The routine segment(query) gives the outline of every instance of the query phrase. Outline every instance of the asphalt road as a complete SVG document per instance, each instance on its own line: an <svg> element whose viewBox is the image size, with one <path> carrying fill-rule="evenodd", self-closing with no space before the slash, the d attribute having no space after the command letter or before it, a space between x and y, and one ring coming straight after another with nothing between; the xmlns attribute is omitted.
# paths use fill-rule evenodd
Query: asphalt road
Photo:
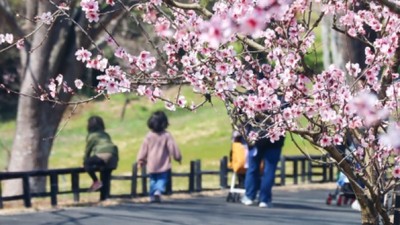
<svg viewBox="0 0 400 225"><path fill-rule="evenodd" d="M280 190L274 190L274 208L260 208L256 206L245 206L238 203L226 203L224 195L203 197L198 197L186 199L169 199L162 202L161 204L139 203L128 202L113 206L103 207L81 207L53 210L45 212L28 213L12 215L0 216L0 225L128 225L132 224L157 225L163 224L190 225L223 225L227 224L266 225L360 225L360 213L351 209L349 206L326 205L325 200L330 190L318 189L320 190L298 190L294 191Z"/></svg>

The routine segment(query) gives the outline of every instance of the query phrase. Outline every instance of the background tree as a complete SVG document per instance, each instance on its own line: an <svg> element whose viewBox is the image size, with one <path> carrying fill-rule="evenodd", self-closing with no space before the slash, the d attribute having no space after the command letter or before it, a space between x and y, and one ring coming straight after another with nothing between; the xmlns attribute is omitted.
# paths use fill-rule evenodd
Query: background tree
<svg viewBox="0 0 400 225"><path fill-rule="evenodd" d="M21 83L16 122L17 126L7 171L22 171L42 169L47 169L50 152L57 129L68 104L57 104L56 101L67 103L71 98L72 94L67 84L73 83L76 78L82 76L85 72L85 66L76 62L75 57L75 52L78 47L95 48L94 41L98 39L108 24L112 21L116 23L119 19L117 13L111 13L103 17L99 24L88 27L88 23L79 5L79 1L69 1L69 6L62 1L26 1L20 5L26 7L12 9L8 2L3 0L0 5L0 15L13 32L16 45L20 52L21 66L19 71ZM15 180L6 183L4 189L4 195L14 195L22 192L20 181ZM46 181L40 177L31 179L31 187L33 192L44 190ZM63 74L63 79L56 79L58 96L51 98L51 91L48 86L59 74ZM50 98L54 101L41 101ZM53 16L46 15L47 12L51 12Z"/></svg>

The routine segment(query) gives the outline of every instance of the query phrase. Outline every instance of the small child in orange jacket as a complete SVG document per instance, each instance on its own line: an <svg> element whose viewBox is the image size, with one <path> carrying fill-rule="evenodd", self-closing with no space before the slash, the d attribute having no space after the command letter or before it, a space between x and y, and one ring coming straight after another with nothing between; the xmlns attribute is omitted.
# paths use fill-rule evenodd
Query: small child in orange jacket
<svg viewBox="0 0 400 225"><path fill-rule="evenodd" d="M233 141L231 147L230 155L230 159L228 165L228 167L232 169L236 174L238 178L239 183L239 187L244 187L244 180L246 172L247 164L247 154L248 150L247 145L243 137L238 131L234 131L233 134Z"/></svg>

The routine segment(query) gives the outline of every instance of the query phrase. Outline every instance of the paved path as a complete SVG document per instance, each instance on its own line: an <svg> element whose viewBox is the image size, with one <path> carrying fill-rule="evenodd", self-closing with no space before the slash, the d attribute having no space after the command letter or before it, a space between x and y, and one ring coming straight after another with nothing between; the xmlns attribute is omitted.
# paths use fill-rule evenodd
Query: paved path
<svg viewBox="0 0 400 225"><path fill-rule="evenodd" d="M0 216L0 225L128 225L133 224L137 225L141 224L148 225L174 224L179 225L224 225L222 224L270 225L360 225L360 213L353 210L348 206L329 206L325 205L325 199L329 190L324 189L287 191L279 189L274 191L274 208L267 209L254 206L244 206L238 203L227 203L223 195L215 196L188 198L190 199L169 199L160 204L138 203L128 202L113 206L103 207L81 207L56 210L45 212L29 213L14 215Z"/></svg>

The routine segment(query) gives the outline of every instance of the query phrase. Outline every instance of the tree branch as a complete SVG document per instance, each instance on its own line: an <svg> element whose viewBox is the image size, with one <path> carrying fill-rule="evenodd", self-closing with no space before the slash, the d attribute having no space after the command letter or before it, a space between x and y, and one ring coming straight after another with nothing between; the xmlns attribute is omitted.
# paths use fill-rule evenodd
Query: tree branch
<svg viewBox="0 0 400 225"><path fill-rule="evenodd" d="M400 15L400 6L393 2L389 0L378 0L376 1L383 5L387 7L388 7L388 9L392 12L397 14Z"/></svg>
<svg viewBox="0 0 400 225"><path fill-rule="evenodd" d="M195 10L200 12L205 16L209 18L214 14L212 13L205 8L200 5L196 3L183 3L172 0L164 0L164 3L168 5L176 7L181 9L188 10Z"/></svg>

